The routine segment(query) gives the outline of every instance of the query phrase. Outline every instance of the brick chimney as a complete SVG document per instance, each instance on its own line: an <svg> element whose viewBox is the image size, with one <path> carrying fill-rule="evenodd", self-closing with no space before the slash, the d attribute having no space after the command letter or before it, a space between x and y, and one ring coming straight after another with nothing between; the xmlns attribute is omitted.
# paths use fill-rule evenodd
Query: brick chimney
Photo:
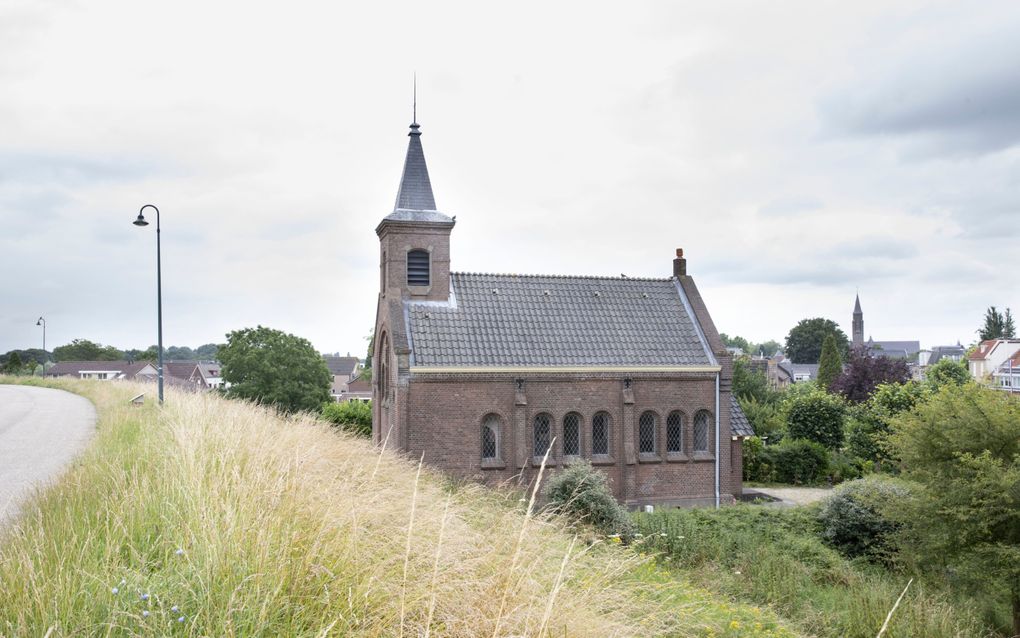
<svg viewBox="0 0 1020 638"><path fill-rule="evenodd" d="M683 256L683 248L676 248L676 257L673 261L673 276L678 278L686 275L686 260Z"/></svg>

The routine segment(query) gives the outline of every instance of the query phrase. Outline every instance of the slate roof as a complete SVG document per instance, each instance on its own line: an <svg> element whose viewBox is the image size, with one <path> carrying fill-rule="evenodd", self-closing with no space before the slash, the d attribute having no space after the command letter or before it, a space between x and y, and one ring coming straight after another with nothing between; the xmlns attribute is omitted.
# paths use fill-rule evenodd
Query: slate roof
<svg viewBox="0 0 1020 638"><path fill-rule="evenodd" d="M415 122L410 125L409 142L399 189L393 211L402 210L435 211L436 206L420 139L420 125Z"/></svg>
<svg viewBox="0 0 1020 638"><path fill-rule="evenodd" d="M451 274L451 302L404 302L413 366L462 367L651 366L704 366L717 364L682 298L678 283L671 279L648 279L499 274L455 273Z"/></svg>
<svg viewBox="0 0 1020 638"><path fill-rule="evenodd" d="M907 358L916 355L920 350L920 345L919 341L877 341L869 338L869 341L865 344L872 353L880 356L883 355L890 357Z"/></svg>
<svg viewBox="0 0 1020 638"><path fill-rule="evenodd" d="M144 361L140 362L114 361L72 361L68 362L59 362L46 369L45 376L78 376L82 371L99 372L114 372L127 378L133 378L149 364Z"/></svg>
<svg viewBox="0 0 1020 638"><path fill-rule="evenodd" d="M324 355L323 358L329 370L330 374L340 376L349 376L353 374L359 362L358 357Z"/></svg>
<svg viewBox="0 0 1020 638"><path fill-rule="evenodd" d="M730 422L732 434L738 436L749 437L755 434L752 426L741 408L736 396L731 394L731 411Z"/></svg>

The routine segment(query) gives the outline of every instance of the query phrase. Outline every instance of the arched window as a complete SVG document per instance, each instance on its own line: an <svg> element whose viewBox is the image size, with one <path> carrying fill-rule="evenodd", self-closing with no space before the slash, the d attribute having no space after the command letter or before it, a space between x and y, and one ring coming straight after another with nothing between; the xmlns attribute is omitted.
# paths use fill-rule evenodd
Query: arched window
<svg viewBox="0 0 1020 638"><path fill-rule="evenodd" d="M683 421L682 414L677 411L673 411L667 416L666 433L667 454L683 453Z"/></svg>
<svg viewBox="0 0 1020 638"><path fill-rule="evenodd" d="M592 455L609 455L610 451L610 415L604 412L599 412L593 416L592 423Z"/></svg>
<svg viewBox="0 0 1020 638"><path fill-rule="evenodd" d="M640 454L656 454L656 447L657 415L651 411L646 411L639 416L639 428L638 437Z"/></svg>
<svg viewBox="0 0 1020 638"><path fill-rule="evenodd" d="M428 251L419 249L412 250L407 253L407 284L410 286L430 286L430 257Z"/></svg>
<svg viewBox="0 0 1020 638"><path fill-rule="evenodd" d="M563 424L563 452L564 456L580 456L580 432L581 416L576 413L569 413L564 417Z"/></svg>
<svg viewBox="0 0 1020 638"><path fill-rule="evenodd" d="M382 337L378 353L378 387L380 399L385 399L389 390L389 372L388 335L384 334Z"/></svg>
<svg viewBox="0 0 1020 638"><path fill-rule="evenodd" d="M552 418L547 414L543 413L535 416L534 421L534 457L543 457L549 449L551 438L551 428Z"/></svg>
<svg viewBox="0 0 1020 638"><path fill-rule="evenodd" d="M711 415L707 410L702 410L697 413L694 420L694 452L709 452L709 432L711 419Z"/></svg>
<svg viewBox="0 0 1020 638"><path fill-rule="evenodd" d="M499 416L494 414L489 414L482 420L481 437L481 456L483 460L494 460L499 458L499 451L500 428L501 420Z"/></svg>

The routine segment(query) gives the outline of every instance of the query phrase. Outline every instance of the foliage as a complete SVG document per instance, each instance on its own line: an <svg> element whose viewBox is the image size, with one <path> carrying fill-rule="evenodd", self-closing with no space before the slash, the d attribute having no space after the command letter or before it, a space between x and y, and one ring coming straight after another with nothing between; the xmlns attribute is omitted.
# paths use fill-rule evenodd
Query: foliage
<svg viewBox="0 0 1020 638"><path fill-rule="evenodd" d="M184 346L171 346L165 350L165 358L169 360L192 360L196 359L195 353L190 347Z"/></svg>
<svg viewBox="0 0 1020 638"><path fill-rule="evenodd" d="M842 357L846 355L849 345L849 340L845 334L834 321L822 318L802 319L789 333L786 338L785 354L794 363L806 363L811 364L819 362L823 343L827 335L833 335L836 340L837 349Z"/></svg>
<svg viewBox="0 0 1020 638"><path fill-rule="evenodd" d="M766 447L764 461L772 470L769 480L783 483L804 484L816 483L826 479L829 471L829 452L823 445L806 439L785 439L780 444Z"/></svg>
<svg viewBox="0 0 1020 638"><path fill-rule="evenodd" d="M70 343L53 349L54 360L58 362L69 361L116 361L124 358L124 353L113 346L106 346L83 339L75 339Z"/></svg>
<svg viewBox="0 0 1020 638"><path fill-rule="evenodd" d="M208 343L209 344L204 344L195 349L194 354L195 358L207 361L214 360L218 360L218 350L221 346L220 344Z"/></svg>
<svg viewBox="0 0 1020 638"><path fill-rule="evenodd" d="M550 505L558 511L589 525L599 532L606 535L617 534L625 538L631 537L632 531L632 522L625 508L616 501L609 487L606 474L594 468L587 460L574 463L547 481L546 494Z"/></svg>
<svg viewBox="0 0 1020 638"><path fill-rule="evenodd" d="M984 320L984 325L977 331L981 341L986 340L1004 338L1015 338L1015 327L1013 318L1011 314L1011 310L1007 308L1004 314L998 311L995 306L991 306L986 310L986 314Z"/></svg>
<svg viewBox="0 0 1020 638"><path fill-rule="evenodd" d="M776 444L782 437L785 426L785 418L781 402L761 403L751 397L750 399L738 399L741 408L751 424L754 431L761 438L767 437Z"/></svg>
<svg viewBox="0 0 1020 638"><path fill-rule="evenodd" d="M949 385L913 410L899 415L894 421L890 443L901 463L904 476L923 486L912 500L889 509L889 515L904 525L898 541L901 553L920 566L938 570L950 569L958 581L977 591L987 588L1010 592L1013 603L1013 634L1020 634L1020 402L1006 393L974 384Z"/></svg>
<svg viewBox="0 0 1020 638"><path fill-rule="evenodd" d="M731 337L725 333L720 333L720 339L726 347L733 347L740 348L744 354L754 355L758 353L751 350L752 344L745 338L738 336Z"/></svg>
<svg viewBox="0 0 1020 638"><path fill-rule="evenodd" d="M817 390L809 394L794 398L788 406L786 419L788 435L793 438L804 439L816 442L830 449L837 449L842 445L844 438L844 424L846 409L844 402L838 397Z"/></svg>
<svg viewBox="0 0 1020 638"><path fill-rule="evenodd" d="M886 440L890 431L890 421L895 415L911 409L928 398L930 394L929 385L912 381L901 384L897 383L882 384L878 387L867 402L853 405L846 429L847 433L846 448L851 455L863 461L869 461L879 469L884 469L892 458L887 448Z"/></svg>
<svg viewBox="0 0 1020 638"><path fill-rule="evenodd" d="M925 376L926 380L932 389L936 391L948 384L961 385L970 381L971 378L966 360L957 362L947 358L942 358L927 369Z"/></svg>
<svg viewBox="0 0 1020 638"><path fill-rule="evenodd" d="M819 367L817 381L818 387L822 390L827 392L832 384L842 373L842 360L837 345L834 334L828 334L823 342L819 363Z"/></svg>
<svg viewBox="0 0 1020 638"><path fill-rule="evenodd" d="M733 599L752 602L775 610L793 622L801 635L855 638L874 638L907 579L878 566L849 561L820 539L815 507L763 508L752 504L715 509L675 509L633 515L642 539L637 546L657 557L658 563L671 569L678 579L688 580ZM974 600L953 601L940 587L929 581L916 581L894 615L887 635L932 638L952 638L988 635Z"/></svg>
<svg viewBox="0 0 1020 638"><path fill-rule="evenodd" d="M327 421L338 426L342 429L364 437L370 437L372 432L372 411L370 403L358 401L332 402L325 403L322 409L322 417Z"/></svg>
<svg viewBox="0 0 1020 638"><path fill-rule="evenodd" d="M850 481L837 486L823 504L818 516L822 528L821 535L826 542L849 558L862 557L886 561L890 558L888 537L896 528L896 524L882 513L883 508L895 507L909 496L908 483L878 475L874 475L866 478Z"/></svg>
<svg viewBox="0 0 1020 638"><path fill-rule="evenodd" d="M770 482L772 475L772 468L766 456L764 441L756 435L742 439L742 456L743 462L742 475L744 481L763 482Z"/></svg>
<svg viewBox="0 0 1020 638"><path fill-rule="evenodd" d="M23 364L32 362L40 364L44 364L53 360L50 353L38 348L23 349L11 350L4 354L0 354L0 365L6 363L13 354L17 353Z"/></svg>
<svg viewBox="0 0 1020 638"><path fill-rule="evenodd" d="M17 375L23 372L24 365L18 352L15 351L11 353L7 360L0 369L5 373Z"/></svg>
<svg viewBox="0 0 1020 638"><path fill-rule="evenodd" d="M271 404L286 412L321 410L322 405L330 400L331 375L323 359L306 339L265 327L259 326L227 333L227 344L219 349L223 381L230 386L226 391L228 396L256 401L260 403Z"/></svg>
<svg viewBox="0 0 1020 638"><path fill-rule="evenodd" d="M848 455L841 451L830 452L827 478L834 484L841 483L849 480L860 479L865 475L874 471L874 464L867 460Z"/></svg>
<svg viewBox="0 0 1020 638"><path fill-rule="evenodd" d="M905 360L891 358L884 356L872 356L864 346L853 348L843 372L830 387L832 391L841 395L849 401L859 403L867 400L879 385L885 383L904 383L910 379L910 370Z"/></svg>
<svg viewBox="0 0 1020 638"><path fill-rule="evenodd" d="M771 339L760 343L754 343L740 336L735 336L731 337L725 333L720 333L720 338L724 345L728 347L738 347L746 354L753 357L762 356L766 358L770 358L783 347L776 341Z"/></svg>
<svg viewBox="0 0 1020 638"><path fill-rule="evenodd" d="M753 400L765 404L774 404L780 400L780 393L769 386L764 372L753 370L749 359L745 357L734 358L733 368L732 393L742 400Z"/></svg>

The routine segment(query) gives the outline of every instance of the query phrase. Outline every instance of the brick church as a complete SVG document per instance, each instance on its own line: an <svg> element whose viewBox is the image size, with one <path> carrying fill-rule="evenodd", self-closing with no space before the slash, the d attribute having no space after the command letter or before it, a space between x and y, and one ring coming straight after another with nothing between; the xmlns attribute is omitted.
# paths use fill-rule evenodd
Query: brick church
<svg viewBox="0 0 1020 638"><path fill-rule="evenodd" d="M394 210L375 228L380 241L380 281L373 358L373 440L445 471L492 485L533 479L548 451L547 473L584 458L608 475L616 497L626 505L707 505L732 502L741 492L741 438L754 434L731 393L732 362L678 249L670 277L652 279L451 272L451 236L456 220L437 210L422 148L420 125L410 125L408 148Z"/></svg>

